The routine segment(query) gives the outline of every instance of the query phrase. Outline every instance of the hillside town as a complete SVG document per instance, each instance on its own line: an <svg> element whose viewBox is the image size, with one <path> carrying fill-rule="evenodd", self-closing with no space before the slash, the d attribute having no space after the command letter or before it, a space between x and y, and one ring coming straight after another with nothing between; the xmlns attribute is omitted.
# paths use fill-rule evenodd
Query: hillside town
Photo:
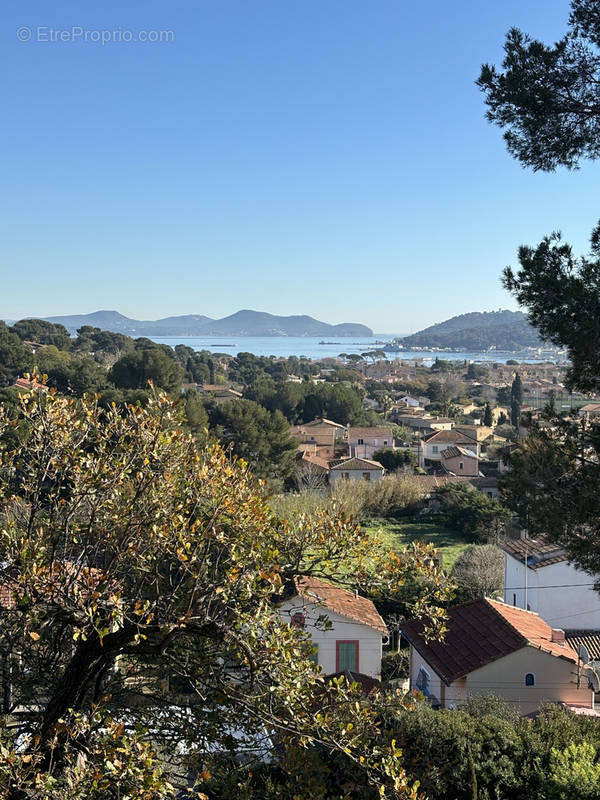
<svg viewBox="0 0 600 800"><path fill-rule="evenodd" d="M3 236L0 323L0 800L600 800L600 228L596 163L600 158L600 0L505 0L501 3L293 2L34 2L4 4Z"/></svg>

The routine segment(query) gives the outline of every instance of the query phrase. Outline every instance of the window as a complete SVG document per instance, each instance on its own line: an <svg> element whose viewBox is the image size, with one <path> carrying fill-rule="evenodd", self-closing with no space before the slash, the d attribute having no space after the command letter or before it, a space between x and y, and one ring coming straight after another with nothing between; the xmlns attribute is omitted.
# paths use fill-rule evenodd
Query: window
<svg viewBox="0 0 600 800"><path fill-rule="evenodd" d="M425 669L421 667L418 674L416 684L416 688L420 691L425 695L429 695L430 685L430 678L429 674Z"/></svg>
<svg viewBox="0 0 600 800"><path fill-rule="evenodd" d="M359 644L358 640L338 640L336 643L336 672L347 670L357 672L359 671Z"/></svg>
<svg viewBox="0 0 600 800"><path fill-rule="evenodd" d="M513 605L515 608L517 604L516 601L516 593L513 593Z"/></svg>
<svg viewBox="0 0 600 800"><path fill-rule="evenodd" d="M296 627L303 628L305 627L305 615L301 612L296 612L291 615L291 625Z"/></svg>
<svg viewBox="0 0 600 800"><path fill-rule="evenodd" d="M437 454L439 449L437 445L433 445L432 448L432 452L433 454Z"/></svg>
<svg viewBox="0 0 600 800"><path fill-rule="evenodd" d="M364 439L360 438L358 440L358 444L361 445L365 444L364 443Z"/></svg>
<svg viewBox="0 0 600 800"><path fill-rule="evenodd" d="M525 686L534 686L535 684L535 677L533 673L527 673L525 676Z"/></svg>
<svg viewBox="0 0 600 800"><path fill-rule="evenodd" d="M349 480L350 477L349 472L342 472L342 474L341 476L343 480Z"/></svg>
<svg viewBox="0 0 600 800"><path fill-rule="evenodd" d="M371 480L371 476L370 472L363 472L362 475L363 479L368 482L369 481Z"/></svg>
<svg viewBox="0 0 600 800"><path fill-rule="evenodd" d="M387 446L388 445L388 441L386 440L384 440L383 443L384 446Z"/></svg>
<svg viewBox="0 0 600 800"><path fill-rule="evenodd" d="M464 462L460 461L462 462L459 462L459 470L463 470L464 468Z"/></svg>
<svg viewBox="0 0 600 800"><path fill-rule="evenodd" d="M318 644L313 643L312 647L312 651L309 656L309 660L314 663L318 665L318 649L319 651Z"/></svg>

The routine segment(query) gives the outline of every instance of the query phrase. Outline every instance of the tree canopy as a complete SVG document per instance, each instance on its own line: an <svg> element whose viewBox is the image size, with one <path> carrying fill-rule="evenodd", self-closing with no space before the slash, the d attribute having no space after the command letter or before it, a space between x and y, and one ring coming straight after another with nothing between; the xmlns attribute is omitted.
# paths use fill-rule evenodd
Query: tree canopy
<svg viewBox="0 0 600 800"><path fill-rule="evenodd" d="M549 46L513 28L507 33L502 71L484 63L477 83L485 95L488 120L506 130L504 136L509 152L523 164L537 170L554 170L557 166L576 167L581 158L598 158L600 154L600 12L596 0L572 0L568 31L560 40Z"/></svg>
<svg viewBox="0 0 600 800"><path fill-rule="evenodd" d="M273 516L247 466L228 457L217 444L199 452L194 439L182 430L177 404L163 395L152 398L148 407L102 410L93 398L76 399L38 392L20 397L21 412L28 425L27 441L3 449L0 476L0 587L0 648L4 656L2 704L12 723L0 729L0 795L8 800L32 800L39 797L102 798L130 797L142 800L185 795L188 768L210 785L211 762L224 752L233 754L269 734L285 752L318 744L363 777L361 788L344 797L399 796L410 791L395 744L379 736L377 698L367 701L342 679L324 689L323 677L310 659L311 645L302 629L282 623L275 609L293 575L315 575L339 582L341 562L354 564L346 585L383 594L396 591L407 577L418 574L426 578L412 610L430 613L435 628L443 623L443 611L431 604L445 599L432 551L422 545L392 557L366 539L357 525L323 511L292 525Z"/></svg>

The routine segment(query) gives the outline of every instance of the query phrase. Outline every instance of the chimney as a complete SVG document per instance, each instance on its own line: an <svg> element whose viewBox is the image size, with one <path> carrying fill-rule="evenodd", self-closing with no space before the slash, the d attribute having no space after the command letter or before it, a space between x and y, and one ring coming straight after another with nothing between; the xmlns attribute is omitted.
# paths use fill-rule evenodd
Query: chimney
<svg viewBox="0 0 600 800"><path fill-rule="evenodd" d="M558 644L565 645L565 634L564 630L560 629L556 629L552 629L551 641Z"/></svg>

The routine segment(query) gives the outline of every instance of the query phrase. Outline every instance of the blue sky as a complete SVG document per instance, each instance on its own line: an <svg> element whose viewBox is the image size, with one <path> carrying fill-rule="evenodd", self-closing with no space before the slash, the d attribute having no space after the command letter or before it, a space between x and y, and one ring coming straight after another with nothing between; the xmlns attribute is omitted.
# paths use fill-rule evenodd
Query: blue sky
<svg viewBox="0 0 600 800"><path fill-rule="evenodd" d="M115 310L140 319L196 312L217 318L246 307L278 314L306 313L329 322L360 321L380 332L408 332L465 311L516 307L498 280L503 266L516 261L516 249L558 228L583 252L600 211L596 199L600 165L586 163L578 173L534 174L510 159L498 130L485 122L483 100L474 83L482 61L500 61L505 31L513 24L550 41L562 35L568 18L567 0L505 0L501 3L462 0L409 3L404 0L234 0L35 2L24 0L3 6L1 39L4 122L1 128L2 170L0 318ZM135 42L140 31L169 31L170 42ZM106 45L93 41L101 31L116 32ZM19 28L30 29L30 41L18 41ZM76 37L75 41L47 41L57 35Z"/></svg>

